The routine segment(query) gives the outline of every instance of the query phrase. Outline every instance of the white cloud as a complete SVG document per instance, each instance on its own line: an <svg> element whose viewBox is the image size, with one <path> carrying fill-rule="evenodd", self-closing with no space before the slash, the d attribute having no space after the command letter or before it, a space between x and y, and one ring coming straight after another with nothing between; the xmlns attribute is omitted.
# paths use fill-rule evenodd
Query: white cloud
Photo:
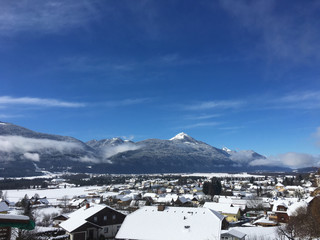
<svg viewBox="0 0 320 240"><path fill-rule="evenodd" d="M309 154L304 153L288 152L288 153L276 155L277 156L271 156L266 159L261 159L252 161L250 164L252 166L262 165L269 166L283 166L291 168L301 168L315 166L317 167L320 166L320 156L317 156Z"/></svg>
<svg viewBox="0 0 320 240"><path fill-rule="evenodd" d="M81 145L77 143L73 142L59 141L46 139L42 139L28 138L20 136L0 136L0 150L4 152L17 152L23 154L31 152L39 151L40 150L45 151L49 149L54 149L62 153L69 152L75 149L77 149L81 148ZM29 157L32 155L28 154L25 156Z"/></svg>
<svg viewBox="0 0 320 240"><path fill-rule="evenodd" d="M243 151L234 152L236 151L230 152L229 152L231 160L232 160L239 163L248 163L251 159L252 161L253 155L252 156L253 152L254 151L247 150L241 150Z"/></svg>
<svg viewBox="0 0 320 240"><path fill-rule="evenodd" d="M258 159L253 161L248 164L251 166L282 166L282 164L281 163L277 161L271 160L268 158L264 159Z"/></svg>
<svg viewBox="0 0 320 240"><path fill-rule="evenodd" d="M108 147L103 150L104 159L105 158L110 158L110 157L119 153L128 151L132 150L136 150L140 148L140 147L132 143L124 143L126 144L116 146Z"/></svg>
<svg viewBox="0 0 320 240"><path fill-rule="evenodd" d="M40 157L38 153L32 153L26 152L28 153L24 153L23 156L26 160L27 159L38 162L40 161Z"/></svg>
<svg viewBox="0 0 320 240"><path fill-rule="evenodd" d="M40 98L28 97L22 97L16 98L9 96L0 96L0 106L15 105L30 105L34 106L53 107L63 107L74 108L79 107L83 107L86 105L83 103L71 102L63 101L55 99Z"/></svg>
<svg viewBox="0 0 320 240"><path fill-rule="evenodd" d="M79 161L87 163L98 163L102 162L98 159L88 156L83 156L85 157L80 157Z"/></svg>

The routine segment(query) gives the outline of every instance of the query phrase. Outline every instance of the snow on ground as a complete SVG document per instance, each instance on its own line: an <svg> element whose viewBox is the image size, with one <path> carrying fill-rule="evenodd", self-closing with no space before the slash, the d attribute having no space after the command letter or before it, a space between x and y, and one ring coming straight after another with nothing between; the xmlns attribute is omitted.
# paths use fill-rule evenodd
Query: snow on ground
<svg viewBox="0 0 320 240"><path fill-rule="evenodd" d="M237 227L231 228L246 234L247 234L246 239L251 240L259 239L262 240L274 240L279 239L277 232L277 227L263 227L260 226L256 227Z"/></svg>
<svg viewBox="0 0 320 240"><path fill-rule="evenodd" d="M248 178L252 177L256 178L260 178L265 177L260 175L255 175L244 173L235 174L225 173L193 173L191 174L185 174L181 176L185 177L194 176L198 177L202 177L213 178L211 177L225 178L229 177L230 178Z"/></svg>
<svg viewBox="0 0 320 240"><path fill-rule="evenodd" d="M62 213L62 209L58 207L47 207L45 208L39 208L35 209L34 214L36 217L37 215L37 222L41 222L43 221L43 217L46 215L48 215L52 216L53 214L57 216L61 214Z"/></svg>
<svg viewBox="0 0 320 240"><path fill-rule="evenodd" d="M3 192L6 192L8 200L15 203L22 199L27 194L30 199L33 196L37 193L40 197L47 197L48 200L50 204L57 204L58 200L64 198L65 196L69 199L73 198L75 196L79 196L83 195L88 196L89 193L93 193L98 192L102 188L98 186L87 186L85 187L64 188L54 189L29 189L7 190L3 190ZM111 192L109 193L105 193L104 196L109 195L113 195L116 193Z"/></svg>

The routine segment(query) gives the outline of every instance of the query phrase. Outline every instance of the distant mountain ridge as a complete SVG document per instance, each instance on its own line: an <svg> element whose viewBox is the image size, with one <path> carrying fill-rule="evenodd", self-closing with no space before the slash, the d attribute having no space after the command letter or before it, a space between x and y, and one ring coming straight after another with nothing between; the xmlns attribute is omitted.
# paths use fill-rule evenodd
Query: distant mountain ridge
<svg viewBox="0 0 320 240"><path fill-rule="evenodd" d="M153 139L148 139L137 142L130 141L117 138L99 140L92 140L85 143L77 139L70 137L41 133L30 130L10 123L0 122L0 160L2 167L0 167L0 176L24 176L33 175L40 170L54 172L68 171L75 172L114 173L170 173L193 172L230 172L285 169L280 167L274 168L252 164L257 160L265 160L265 157L251 150L238 152L230 150L226 148L220 149L199 141L184 133L180 133L169 140Z"/></svg>

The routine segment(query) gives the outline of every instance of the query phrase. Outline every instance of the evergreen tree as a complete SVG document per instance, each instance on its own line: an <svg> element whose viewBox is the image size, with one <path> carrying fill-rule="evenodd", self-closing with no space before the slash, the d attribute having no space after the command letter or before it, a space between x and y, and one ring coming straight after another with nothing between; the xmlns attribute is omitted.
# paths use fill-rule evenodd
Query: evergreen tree
<svg viewBox="0 0 320 240"><path fill-rule="evenodd" d="M250 179L250 183L253 184L254 182L254 177L251 177Z"/></svg>
<svg viewBox="0 0 320 240"><path fill-rule="evenodd" d="M221 181L218 179L214 177L214 179L213 177L211 181L212 187L212 192L213 190L212 196L215 195L220 195L222 191Z"/></svg>
<svg viewBox="0 0 320 240"><path fill-rule="evenodd" d="M204 182L202 191L203 191L204 194L207 195L209 194L209 187L210 183L208 182Z"/></svg>

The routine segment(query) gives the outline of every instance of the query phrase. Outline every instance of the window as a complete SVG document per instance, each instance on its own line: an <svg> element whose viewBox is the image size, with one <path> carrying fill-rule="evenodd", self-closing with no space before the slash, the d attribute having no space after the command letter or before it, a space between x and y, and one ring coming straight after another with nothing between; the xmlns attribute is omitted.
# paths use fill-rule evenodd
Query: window
<svg viewBox="0 0 320 240"><path fill-rule="evenodd" d="M95 216L94 218L94 222L97 222L97 217Z"/></svg>
<svg viewBox="0 0 320 240"><path fill-rule="evenodd" d="M107 221L107 216L104 216L103 220L104 218L104 221Z"/></svg>
<svg viewBox="0 0 320 240"><path fill-rule="evenodd" d="M104 229L104 233L108 233L108 227L105 227Z"/></svg>
<svg viewBox="0 0 320 240"><path fill-rule="evenodd" d="M112 217L113 221L114 220L116 219L116 215L114 214Z"/></svg>

